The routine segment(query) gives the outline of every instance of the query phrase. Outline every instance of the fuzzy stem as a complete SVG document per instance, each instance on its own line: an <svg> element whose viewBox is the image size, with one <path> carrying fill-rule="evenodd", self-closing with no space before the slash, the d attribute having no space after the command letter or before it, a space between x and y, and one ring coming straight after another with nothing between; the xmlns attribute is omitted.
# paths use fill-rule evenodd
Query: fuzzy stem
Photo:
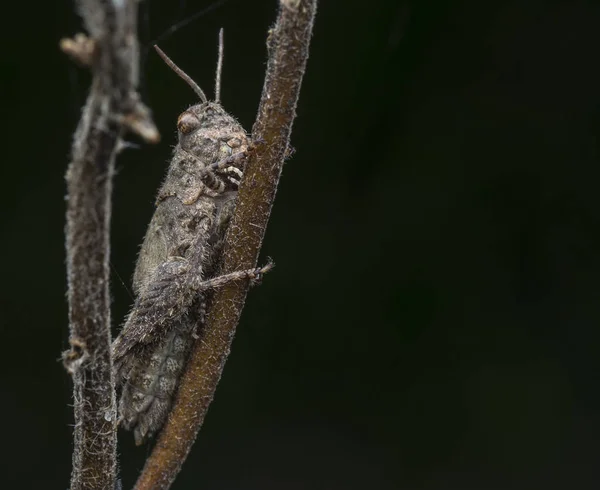
<svg viewBox="0 0 600 490"><path fill-rule="evenodd" d="M115 158L124 128L132 129L149 141L158 141L158 135L147 110L139 101L137 93L137 1L79 0L78 7L90 36L79 34L72 40L61 40L61 48L81 63L91 67L93 75L92 87L74 137L71 161L66 175L67 187L67 211L66 244L70 335L70 350L63 354L65 368L73 376L75 425L71 489L115 489L117 479L116 434L117 413L110 347L109 250L112 180Z"/></svg>
<svg viewBox="0 0 600 490"><path fill-rule="evenodd" d="M250 154L238 195L236 209L225 238L222 273L226 274L255 267L275 196L289 141L301 84L305 71L317 0L280 0L278 19L268 38L269 57L264 87L256 121L253 128L254 151ZM178 391L171 413L135 486L135 490L168 489L173 482L188 454L207 413L227 358L248 290L248 281L230 282L215 292L201 338L196 342Z"/></svg>

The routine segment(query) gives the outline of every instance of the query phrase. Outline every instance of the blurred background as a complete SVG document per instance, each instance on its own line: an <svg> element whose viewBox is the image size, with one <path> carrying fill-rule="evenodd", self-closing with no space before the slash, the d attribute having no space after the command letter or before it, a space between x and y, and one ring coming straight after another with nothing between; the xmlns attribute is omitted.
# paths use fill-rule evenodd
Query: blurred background
<svg viewBox="0 0 600 490"><path fill-rule="evenodd" d="M286 164L263 250L278 265L250 295L225 371L202 432L173 489L351 489L446 490L593 489L600 485L600 327L600 69L600 6L597 1L350 0L321 3L292 139L297 154ZM72 439L71 382L58 360L68 341L63 235L65 174L72 136L91 78L58 50L58 40L82 30L71 1L6 3L0 70L3 163L0 167L2 221L0 303L2 456L3 488L63 489L68 487ZM115 333L132 301L129 290L134 264L176 136L177 114L196 102L194 93L149 50L152 41L178 22L192 21L160 42L162 49L212 95L219 27L226 29L222 104L250 130L260 97L266 58L265 35L275 17L276 1L148 1L141 3L142 90L164 138L158 146L125 151L117 161L112 229L113 319ZM131 434L120 433L120 459L124 488L131 488L150 449L134 447Z"/></svg>

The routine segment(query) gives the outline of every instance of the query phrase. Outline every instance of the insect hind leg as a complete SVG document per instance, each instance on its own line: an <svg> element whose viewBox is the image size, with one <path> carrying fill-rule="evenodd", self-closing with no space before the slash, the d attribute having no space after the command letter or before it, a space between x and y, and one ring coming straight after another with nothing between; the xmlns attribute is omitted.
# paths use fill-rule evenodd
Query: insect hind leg
<svg viewBox="0 0 600 490"><path fill-rule="evenodd" d="M197 283L194 289L199 292L205 291L211 289L218 289L233 281L246 280L250 280L251 285L259 284L261 282L263 275L271 270L274 266L273 260L269 259L265 265L257 268L235 271L231 273L225 274L206 280Z"/></svg>

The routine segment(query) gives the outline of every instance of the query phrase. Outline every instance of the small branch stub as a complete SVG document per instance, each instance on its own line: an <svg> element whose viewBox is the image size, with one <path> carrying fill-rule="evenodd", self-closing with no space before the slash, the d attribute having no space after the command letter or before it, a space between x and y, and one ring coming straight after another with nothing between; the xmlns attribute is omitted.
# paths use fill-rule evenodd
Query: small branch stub
<svg viewBox="0 0 600 490"><path fill-rule="evenodd" d="M63 38L60 42L60 49L78 63L83 66L87 66L88 67L92 65L94 56L96 52L96 45L95 41L82 33L77 33L73 39L69 38Z"/></svg>

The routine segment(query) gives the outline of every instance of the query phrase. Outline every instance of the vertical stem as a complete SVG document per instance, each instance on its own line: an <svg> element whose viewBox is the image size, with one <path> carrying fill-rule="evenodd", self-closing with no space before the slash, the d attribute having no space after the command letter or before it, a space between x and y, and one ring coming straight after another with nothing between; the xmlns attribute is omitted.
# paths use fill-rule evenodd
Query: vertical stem
<svg viewBox="0 0 600 490"><path fill-rule="evenodd" d="M62 40L61 47L82 63L90 65L93 73L92 87L74 137L71 162L66 175L67 187L67 209L66 242L70 336L70 349L63 356L66 369L73 377L75 426L71 489L115 489L117 475L116 442L117 411L111 353L109 282L110 225L112 182L115 159L123 131L127 128L137 132L148 141L158 141L158 135L147 110L140 102L136 91L138 54L136 29L137 0L80 0L78 6L91 37L79 35L73 40Z"/></svg>
<svg viewBox="0 0 600 490"><path fill-rule="evenodd" d="M98 148L107 148L107 152L100 152L96 158L85 158L91 149L85 146L82 158L74 158L67 173L68 202L67 207L67 254L70 337L71 349L65 357L65 363L69 372L73 375L75 420L72 489L97 488L114 488L116 477L116 405L110 348L109 269L109 238L111 179L114 169L114 152L109 149L115 146L117 138L116 127L107 132L93 128L91 121L98 118L98 108L94 98L90 96L77 132L77 137L98 142Z"/></svg>

